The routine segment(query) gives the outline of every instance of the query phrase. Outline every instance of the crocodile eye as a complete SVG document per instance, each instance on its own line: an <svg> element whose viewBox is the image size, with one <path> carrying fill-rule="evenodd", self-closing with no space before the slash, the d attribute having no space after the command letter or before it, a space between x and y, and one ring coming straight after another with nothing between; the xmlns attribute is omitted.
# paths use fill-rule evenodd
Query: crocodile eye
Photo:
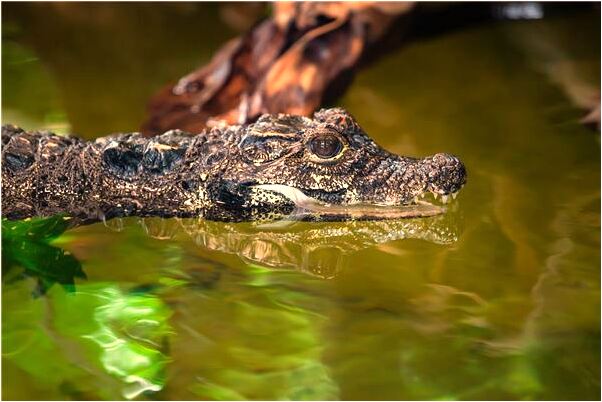
<svg viewBox="0 0 602 402"><path fill-rule="evenodd" d="M332 158L340 153L343 147L343 145L337 137L333 135L319 135L310 140L309 144L309 148L311 152L318 156L319 158L326 159Z"/></svg>

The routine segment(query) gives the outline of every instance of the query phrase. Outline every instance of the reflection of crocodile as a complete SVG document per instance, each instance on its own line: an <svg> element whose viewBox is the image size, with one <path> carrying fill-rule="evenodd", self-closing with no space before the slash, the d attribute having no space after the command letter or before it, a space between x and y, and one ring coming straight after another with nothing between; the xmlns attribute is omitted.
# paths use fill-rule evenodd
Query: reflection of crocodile
<svg viewBox="0 0 602 402"><path fill-rule="evenodd" d="M264 219L294 214L304 219L335 220L431 216L445 211L442 207L418 200L428 192L446 199L461 188L467 178L464 167L457 158L444 153L421 159L397 156L382 149L367 136L351 116L340 108L318 111L312 119L288 115L264 115L256 123L246 126L230 126L191 136L178 130L150 139L128 134L100 138L93 142L41 132L26 132L10 125L2 128L2 177L3 213L10 218L45 216L63 212L85 221L124 216L202 216L208 219L234 221Z"/></svg>
<svg viewBox="0 0 602 402"><path fill-rule="evenodd" d="M309 225L302 222L286 221L265 224L249 223L232 223L214 222L201 219L164 220L155 218L140 220L141 224L149 235L159 239L171 239L178 236L183 230L196 244L209 249L238 255L243 261L273 268L294 269L326 279L336 276L349 261L348 257L357 251L399 239L412 238L439 244L448 244L456 241L458 232L458 213L450 213L436 216L414 219L342 222L323 222Z"/></svg>

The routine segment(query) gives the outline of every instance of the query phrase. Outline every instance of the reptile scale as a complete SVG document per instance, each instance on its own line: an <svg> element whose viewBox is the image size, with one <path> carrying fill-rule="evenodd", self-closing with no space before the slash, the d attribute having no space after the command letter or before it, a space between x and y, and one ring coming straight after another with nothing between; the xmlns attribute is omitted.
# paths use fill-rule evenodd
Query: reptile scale
<svg viewBox="0 0 602 402"><path fill-rule="evenodd" d="M81 222L90 222L124 216L195 217L221 221L240 221L290 219L325 221L384 219L430 216L443 213L448 197L456 195L466 181L466 169L456 156L440 153L423 159L395 155L381 148L364 132L351 115L341 108L319 110L312 118L290 115L263 115L254 123L242 126L225 126L194 134L173 130L152 138L146 138L136 133L112 135L91 141L45 132L29 132L10 125L2 126L2 214L11 220L62 213ZM427 202L425 195L440 197L443 203Z"/></svg>

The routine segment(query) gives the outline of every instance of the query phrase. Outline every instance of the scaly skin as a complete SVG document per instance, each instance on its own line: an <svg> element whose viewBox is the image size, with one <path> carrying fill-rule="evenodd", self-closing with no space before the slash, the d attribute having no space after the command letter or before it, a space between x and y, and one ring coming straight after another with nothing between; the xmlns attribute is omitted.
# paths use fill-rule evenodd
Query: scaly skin
<svg viewBox="0 0 602 402"><path fill-rule="evenodd" d="M428 216L443 211L416 204L416 199L428 193L445 196L456 193L466 182L465 168L457 158L443 153L421 159L394 155L384 150L368 137L350 115L340 108L317 111L312 119L288 115L264 115L255 123L245 126L229 126L194 135L175 130L147 140L137 134L123 134L105 137L89 142L77 138L60 136L47 132L28 132L13 126L2 126L2 210L5 217L15 219L64 213L84 223L121 216L202 217L212 220L238 221L281 218L292 214L302 219L333 220Z"/></svg>

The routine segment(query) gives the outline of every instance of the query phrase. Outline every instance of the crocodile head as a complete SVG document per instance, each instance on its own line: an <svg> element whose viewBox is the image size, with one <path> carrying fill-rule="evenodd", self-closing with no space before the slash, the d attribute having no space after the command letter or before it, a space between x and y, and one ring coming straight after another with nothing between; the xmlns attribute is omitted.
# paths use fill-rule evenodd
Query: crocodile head
<svg viewBox="0 0 602 402"><path fill-rule="evenodd" d="M396 155L385 150L375 143L362 129L350 114L339 108L319 110L312 118L288 115L264 115L255 123L245 127L224 176L230 182L243 183L253 190L248 195L255 198L254 204L267 206L271 203L288 203L303 211L307 217L308 212L336 220L343 218L388 218L428 216L444 212L444 207L420 199L430 194L446 203L449 196L454 196L466 182L466 169L456 156L441 153L421 159Z"/></svg>

